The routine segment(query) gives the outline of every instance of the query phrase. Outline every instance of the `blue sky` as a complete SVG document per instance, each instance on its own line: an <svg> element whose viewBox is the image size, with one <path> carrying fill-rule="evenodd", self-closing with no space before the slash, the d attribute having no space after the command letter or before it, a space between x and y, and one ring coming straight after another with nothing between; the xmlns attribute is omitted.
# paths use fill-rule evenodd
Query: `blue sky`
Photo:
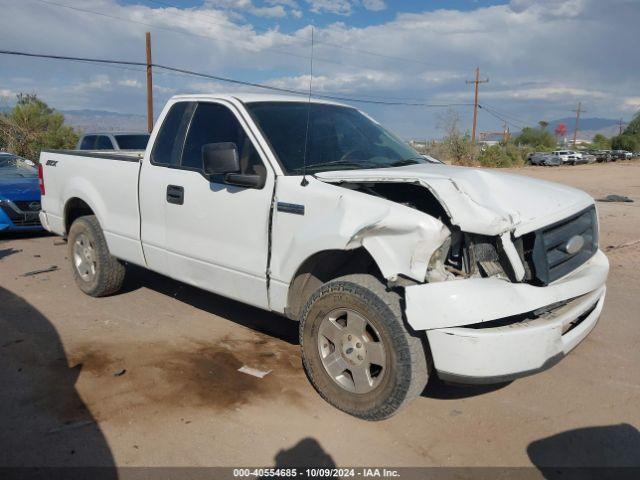
<svg viewBox="0 0 640 480"><path fill-rule="evenodd" d="M504 1L478 0L455 0L451 1L433 0L394 0L372 1L368 4L361 2L340 1L336 2L316 2L316 10L312 1L308 3L303 0L295 3L300 11L308 14L298 18L292 15L280 18L270 18L248 13L252 24L262 28L272 27L278 25L285 31L292 31L305 26L310 22L319 27L325 26L340 20L340 16L348 18L348 24L355 27L364 27L375 24L385 23L393 20L398 13L418 13L443 9L453 9L463 11L468 11L481 7L509 3ZM127 4L137 4L142 3L153 7L170 4L184 8L199 8L204 2L200 0L160 0L156 2L149 0L128 0L120 3ZM254 1L253 4L260 8L266 8L282 5L285 10L293 10L288 1L282 2ZM242 5L242 2L216 2L224 9L234 11L233 5Z"/></svg>
<svg viewBox="0 0 640 480"><path fill-rule="evenodd" d="M308 88L311 27L316 35L313 88L316 93L385 101L400 100L448 105L459 115L462 129L470 129L471 109L463 105L472 102L472 88L465 83L478 65L491 82L481 85L480 103L491 108L480 111L479 131L501 130L505 119L512 131L537 122L570 116L579 101L588 112L586 116L630 119L640 108L640 57L636 54L640 38L640 1L634 0L515 0L504 1L330 0L23 0L0 0L0 42L5 49L55 54L144 61L144 31L152 32L154 62L284 88L303 90ZM57 109L100 109L126 113L145 114L145 75L139 67L121 68L0 56L0 103L10 103L17 92L35 92ZM435 138L442 135L441 122L445 108L356 104L405 138ZM154 97L157 113L172 94L248 90L236 85L155 70Z"/></svg>

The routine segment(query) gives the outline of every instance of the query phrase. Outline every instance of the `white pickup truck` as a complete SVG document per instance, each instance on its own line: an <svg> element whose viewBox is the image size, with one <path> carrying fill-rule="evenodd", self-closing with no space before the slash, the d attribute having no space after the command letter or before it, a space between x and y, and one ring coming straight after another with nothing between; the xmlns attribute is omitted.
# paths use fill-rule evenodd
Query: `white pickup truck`
<svg viewBox="0 0 640 480"><path fill-rule="evenodd" d="M47 230L66 237L75 279L82 292L99 297L119 291L127 263L139 265L195 286L299 321L303 365L319 395L341 410L365 419L386 419L423 390L430 374L455 383L498 383L548 368L569 352L594 328L603 306L609 261L598 247L598 222L593 199L583 192L561 185L488 170L448 166L419 154L359 110L331 102L286 96L248 94L175 96L163 109L144 156L75 151L43 151L40 160L42 199L41 222Z"/></svg>

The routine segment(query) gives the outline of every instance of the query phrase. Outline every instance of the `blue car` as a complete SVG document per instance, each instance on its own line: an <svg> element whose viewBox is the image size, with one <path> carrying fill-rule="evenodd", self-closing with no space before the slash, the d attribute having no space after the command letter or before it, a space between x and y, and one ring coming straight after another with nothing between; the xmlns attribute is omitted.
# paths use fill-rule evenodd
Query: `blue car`
<svg viewBox="0 0 640 480"><path fill-rule="evenodd" d="M41 208L38 172L33 163L16 155L0 152L0 232L17 231L39 231L43 229L38 216Z"/></svg>

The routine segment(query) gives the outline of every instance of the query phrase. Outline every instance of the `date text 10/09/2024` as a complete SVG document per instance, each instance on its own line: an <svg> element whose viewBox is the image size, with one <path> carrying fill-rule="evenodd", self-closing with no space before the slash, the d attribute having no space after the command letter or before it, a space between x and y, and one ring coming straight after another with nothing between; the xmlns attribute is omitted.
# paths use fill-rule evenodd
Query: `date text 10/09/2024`
<svg viewBox="0 0 640 480"><path fill-rule="evenodd" d="M233 478L253 477L264 478L272 477L277 478L291 477L290 478L302 477L305 478L325 478L329 477L340 478L397 478L401 476L397 470L384 468L290 468L258 468L252 469L247 468L243 469L233 469Z"/></svg>

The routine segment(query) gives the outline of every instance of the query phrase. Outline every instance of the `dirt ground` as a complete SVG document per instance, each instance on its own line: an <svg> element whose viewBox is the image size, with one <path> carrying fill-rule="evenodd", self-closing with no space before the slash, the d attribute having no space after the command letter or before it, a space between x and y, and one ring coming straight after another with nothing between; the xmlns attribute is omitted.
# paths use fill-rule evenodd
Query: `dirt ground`
<svg viewBox="0 0 640 480"><path fill-rule="evenodd" d="M453 387L433 378L423 395L391 419L376 424L355 419L329 406L315 393L303 373L297 343L297 324L281 317L180 284L168 278L136 268L130 268L123 293L98 300L82 294L73 283L64 243L57 237L41 235L2 236L0 246L0 465L207 466L281 466L291 464L353 466L535 466L554 465L587 466L640 465L640 243L623 245L640 240L640 161L557 168L533 167L513 170L520 174L561 182L584 189L597 199L611 193L631 196L636 203L598 203L601 226L601 245L612 263L607 298L599 324L587 339L561 363L543 373L506 384L487 387ZM260 380L236 371L242 364L272 372ZM29 271L58 266L58 270L24 277Z"/></svg>

